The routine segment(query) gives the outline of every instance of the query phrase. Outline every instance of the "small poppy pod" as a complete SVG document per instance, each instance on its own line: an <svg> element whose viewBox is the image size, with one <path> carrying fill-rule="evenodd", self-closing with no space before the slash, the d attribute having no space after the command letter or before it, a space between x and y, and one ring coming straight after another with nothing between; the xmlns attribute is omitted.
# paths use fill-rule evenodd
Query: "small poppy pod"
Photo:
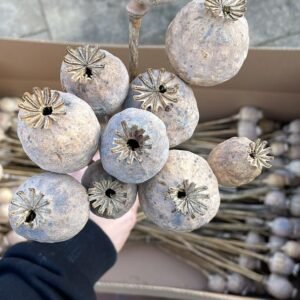
<svg viewBox="0 0 300 300"><path fill-rule="evenodd" d="M246 0L231 1L227 1L211 0L195 0L190 2L181 9L169 26L166 35L166 49L169 60L179 77L191 84L199 86L214 86L230 79L236 75L242 66L248 53L249 43L249 38L248 25L246 20L243 16L246 9Z"/></svg>
<svg viewBox="0 0 300 300"><path fill-rule="evenodd" d="M269 259L268 264L269 268L272 273L274 273L287 276L292 275L296 276L298 273L299 269L299 265L295 264L295 263L290 257L285 254L281 252L275 252Z"/></svg>
<svg viewBox="0 0 300 300"><path fill-rule="evenodd" d="M29 178L17 189L9 206L9 220L12 227L16 233L30 240L34 240L40 242L50 243L64 241L69 239L76 235L85 225L88 220L89 214L89 209L88 196L83 186L70 176L68 175L46 172Z"/></svg>
<svg viewBox="0 0 300 300"><path fill-rule="evenodd" d="M262 110L255 107L249 106L245 106L241 108L239 112L239 120L248 121L252 121L250 122L256 123L263 118L263 114Z"/></svg>
<svg viewBox="0 0 300 300"><path fill-rule="evenodd" d="M0 188L0 204L6 204L10 202L12 198L13 194L12 190L8 188L7 188L3 187L5 188ZM1 175L0 177L1 179Z"/></svg>
<svg viewBox="0 0 300 300"><path fill-rule="evenodd" d="M267 223L267 224L271 230L272 233L280 237L288 237L292 236L294 228L291 219L282 217L278 217L273 220L274 221L268 222Z"/></svg>
<svg viewBox="0 0 300 300"><path fill-rule="evenodd" d="M261 235L256 232L252 231L250 231L246 236L245 242L249 245L263 244L264 243L264 239L262 235Z"/></svg>
<svg viewBox="0 0 300 300"><path fill-rule="evenodd" d="M227 279L222 276L218 274L210 274L208 277L208 290L213 292L220 293L226 293L227 291Z"/></svg>
<svg viewBox="0 0 300 300"><path fill-rule="evenodd" d="M270 276L266 277L264 281L264 285L269 294L278 299L286 300L295 299L298 293L297 289L294 288L292 284L287 277L281 275L275 274L271 274Z"/></svg>
<svg viewBox="0 0 300 300"><path fill-rule="evenodd" d="M293 134L294 133L300 133L300 119L296 119L294 120L287 125L284 129L286 132Z"/></svg>
<svg viewBox="0 0 300 300"><path fill-rule="evenodd" d="M300 217L300 195L298 194L293 194L289 199L289 210L291 215L295 217Z"/></svg>
<svg viewBox="0 0 300 300"><path fill-rule="evenodd" d="M101 138L100 155L103 167L107 173L123 182L130 183L141 183L151 178L161 170L168 159L169 147L169 143L164 123L160 119L150 112L133 108L129 108L113 116L109 121Z"/></svg>
<svg viewBox="0 0 300 300"><path fill-rule="evenodd" d="M86 167L92 159L97 150L100 136L100 126L96 117L93 111L88 104L74 95L51 90L48 88L33 88L33 94L25 93L23 97L23 102L19 103L18 127L17 131L24 150L31 160L44 170L60 173L70 173Z"/></svg>
<svg viewBox="0 0 300 300"><path fill-rule="evenodd" d="M199 120L199 114L195 97L191 88L174 74L168 72L163 69L149 69L144 73L139 75L132 81L127 98L124 105L126 108L133 107L147 110L153 113L163 121L166 127L171 148L182 143L190 138L193 134Z"/></svg>
<svg viewBox="0 0 300 300"><path fill-rule="evenodd" d="M252 121L248 121L240 120L237 125L238 136L241 137L245 137L251 140L255 140L261 135L261 131L259 127Z"/></svg>
<svg viewBox="0 0 300 300"><path fill-rule="evenodd" d="M247 138L243 137L234 137L219 144L209 153L208 162L221 185L231 187L236 187L250 182L260 175L263 167L269 168L272 166L270 162L273 158L270 154L270 148L266 148L267 142L263 141L263 142L259 139L255 142L253 142Z"/></svg>
<svg viewBox="0 0 300 300"><path fill-rule="evenodd" d="M73 49L69 47L62 63L61 68L60 76L63 89L68 92L74 94L87 102L92 108L97 116L110 115L114 113L120 109L126 97L129 86L129 76L126 68L121 60L107 51L103 50L98 46L86 45Z"/></svg>
<svg viewBox="0 0 300 300"><path fill-rule="evenodd" d="M290 134L287 139L287 142L292 145L300 145L300 132L298 133Z"/></svg>
<svg viewBox="0 0 300 300"><path fill-rule="evenodd" d="M260 268L261 264L259 260L253 257L251 257L244 255L240 255L239 258L238 262L240 266L251 270L258 269Z"/></svg>
<svg viewBox="0 0 300 300"><path fill-rule="evenodd" d="M264 200L264 204L269 207L272 211L277 212L279 212L286 211L288 207L288 202L286 198L285 193L280 190L273 190L275 191L271 191L266 194Z"/></svg>
<svg viewBox="0 0 300 300"><path fill-rule="evenodd" d="M232 273L227 276L227 283L228 291L232 293L242 295L246 295L249 290L251 286L251 284L250 280L243 276L237 273Z"/></svg>
<svg viewBox="0 0 300 300"><path fill-rule="evenodd" d="M98 216L110 219L115 219L120 217L130 210L136 200L137 192L137 186L133 184L126 184L109 175L103 168L100 160L99 160L89 165L82 178L81 182L88 192L91 211Z"/></svg>
<svg viewBox="0 0 300 300"><path fill-rule="evenodd" d="M170 150L168 160L163 169L155 176L138 187L139 198L142 209L147 217L153 222L164 229L176 231L192 231L208 223L216 214L219 208L220 202L220 198L217 180L211 169L205 160L199 156L187 151L175 150Z"/></svg>
<svg viewBox="0 0 300 300"><path fill-rule="evenodd" d="M294 160L290 162L290 163L285 166L287 169L295 175L299 177L300 177L300 159L296 160Z"/></svg>
<svg viewBox="0 0 300 300"><path fill-rule="evenodd" d="M269 248L271 252L276 252L280 250L281 248L286 242L287 241L286 238L281 237L276 235L272 235L269 237L268 244L268 248Z"/></svg>
<svg viewBox="0 0 300 300"><path fill-rule="evenodd" d="M281 249L285 254L294 259L299 260L300 258L300 242L298 241L289 240L291 241L287 241L281 248Z"/></svg>
<svg viewBox="0 0 300 300"><path fill-rule="evenodd" d="M288 152L284 155L287 157L291 160L296 160L300 159L300 145L292 145L291 147L290 145Z"/></svg>
<svg viewBox="0 0 300 300"><path fill-rule="evenodd" d="M5 97L1 99L0 100L0 110L4 112L12 114L18 111L18 104L21 99L14 97Z"/></svg>
<svg viewBox="0 0 300 300"><path fill-rule="evenodd" d="M270 144L270 145L272 152L273 155L276 156L280 156L287 152L289 148L287 143L276 141L275 141Z"/></svg>

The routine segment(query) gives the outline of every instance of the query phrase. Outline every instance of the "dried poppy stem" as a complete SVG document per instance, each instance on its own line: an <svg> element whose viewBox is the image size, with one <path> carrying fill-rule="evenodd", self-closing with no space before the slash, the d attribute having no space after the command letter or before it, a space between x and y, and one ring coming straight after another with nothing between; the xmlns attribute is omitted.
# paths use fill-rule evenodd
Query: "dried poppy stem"
<svg viewBox="0 0 300 300"><path fill-rule="evenodd" d="M134 79L138 74L138 69L139 55L138 51L139 45L139 38L140 30L142 22L142 19L148 12L152 7L165 3L171 2L173 0L132 0L127 4L127 9L129 20L129 69L130 81Z"/></svg>

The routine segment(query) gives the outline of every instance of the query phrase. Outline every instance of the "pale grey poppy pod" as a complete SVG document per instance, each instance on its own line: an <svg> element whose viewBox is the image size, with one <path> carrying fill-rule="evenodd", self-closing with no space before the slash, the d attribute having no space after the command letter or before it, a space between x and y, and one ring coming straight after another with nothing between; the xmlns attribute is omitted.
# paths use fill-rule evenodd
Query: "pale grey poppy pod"
<svg viewBox="0 0 300 300"><path fill-rule="evenodd" d="M82 230L88 220L89 214L89 209L88 196L83 186L72 177L68 175L46 172L29 178L17 189L10 204L9 209L10 224L16 233L30 240L49 243L64 241L70 239Z"/></svg>
<svg viewBox="0 0 300 300"><path fill-rule="evenodd" d="M214 86L230 79L238 73L244 62L248 54L249 42L249 36L247 20L243 17L244 7L242 12L234 21L231 17L235 18L232 13L227 14L224 10L222 1L211 1L195 0L190 2L181 9L169 26L166 35L166 49L169 60L179 77L191 84L199 86ZM230 7L232 11L245 5L245 0L233 2L236 3ZM209 6L209 3L213 3L217 11L213 11ZM234 7L235 4L239 7Z"/></svg>
<svg viewBox="0 0 300 300"><path fill-rule="evenodd" d="M90 165L85 172L81 180L82 184L87 190L89 196L90 208L93 213L101 217L111 219L115 219L120 217L130 210L136 200L137 194L137 185L124 183L109 175L103 168L100 159Z"/></svg>
<svg viewBox="0 0 300 300"><path fill-rule="evenodd" d="M103 167L107 173L123 182L130 183L141 183L151 178L155 175L162 169L168 158L169 148L169 141L167 135L166 128L164 124L160 119L150 112L134 108L129 108L113 116L109 121L101 138L100 154Z"/></svg>
<svg viewBox="0 0 300 300"><path fill-rule="evenodd" d="M162 170L154 177L139 186L138 190L139 198L142 209L147 217L159 226L164 229L176 231L191 231L201 227L211 221L218 211L220 203L220 198L217 180L211 169L205 159L188 151L174 150L170 150L169 157L167 162Z"/></svg>
<svg viewBox="0 0 300 300"><path fill-rule="evenodd" d="M168 72L164 69L149 69L145 72L137 76L130 85L129 93L124 105L126 108L131 107L140 108L152 112L164 122L167 132L171 148L184 142L192 136L199 121L199 113L196 100L192 88L174 74Z"/></svg>
<svg viewBox="0 0 300 300"><path fill-rule="evenodd" d="M23 102L19 104L20 109L18 117L18 136L22 144L24 150L31 160L44 170L59 173L70 173L83 168L91 161L98 148L98 144L100 136L100 126L96 117L90 106L84 101L72 94L53 91L46 87L42 90L38 88L33 88L33 94L25 93L23 97Z"/></svg>
<svg viewBox="0 0 300 300"><path fill-rule="evenodd" d="M87 102L92 108L97 116L111 115L119 110L126 97L129 86L129 76L126 68L121 60L106 50L102 50L99 46L89 45L85 45L73 49L68 47L67 53L62 62L60 76L63 89L68 92L76 95Z"/></svg>

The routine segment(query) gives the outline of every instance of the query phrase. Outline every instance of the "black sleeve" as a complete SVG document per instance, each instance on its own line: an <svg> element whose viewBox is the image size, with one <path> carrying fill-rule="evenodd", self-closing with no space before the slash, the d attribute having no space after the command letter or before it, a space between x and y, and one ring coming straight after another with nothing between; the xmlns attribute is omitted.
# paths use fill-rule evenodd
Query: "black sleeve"
<svg viewBox="0 0 300 300"><path fill-rule="evenodd" d="M116 251L111 241L101 229L91 221L88 222L84 229L77 235L71 239L65 242L51 244L47 244L35 242L24 242L11 247L6 253L0 263L0 300L39 300L76 299L85 300L96 299L93 287L95 283L114 263L116 259Z"/></svg>

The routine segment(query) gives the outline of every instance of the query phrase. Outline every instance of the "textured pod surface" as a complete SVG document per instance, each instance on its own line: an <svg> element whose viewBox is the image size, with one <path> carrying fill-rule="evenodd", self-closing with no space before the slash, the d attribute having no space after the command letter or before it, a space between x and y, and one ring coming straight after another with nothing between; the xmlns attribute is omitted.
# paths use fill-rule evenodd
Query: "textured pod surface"
<svg viewBox="0 0 300 300"><path fill-rule="evenodd" d="M125 107L127 108L131 107L140 108L150 111L160 118L164 123L166 127L171 148L182 143L190 138L193 134L199 120L199 113L196 100L192 89L177 76L162 69L158 70L148 69L146 72L140 75L133 80L130 86L129 93L125 102Z"/></svg>
<svg viewBox="0 0 300 300"><path fill-rule="evenodd" d="M275 252L280 250L282 246L286 243L287 240L285 238L275 235L271 235L269 238L268 242L268 246L271 252Z"/></svg>
<svg viewBox="0 0 300 300"><path fill-rule="evenodd" d="M300 195L298 194L293 195L290 199L289 202L290 207L289 208L291 215L296 217L300 217Z"/></svg>
<svg viewBox="0 0 300 300"><path fill-rule="evenodd" d="M166 37L166 48L169 59L177 74L184 80L189 83L200 86L214 86L230 79L236 75L240 69L247 55L249 46L249 40L248 25L246 19L243 17L234 22L220 17L215 17L210 11L206 9L202 0L193 0L181 9L169 26Z"/></svg>
<svg viewBox="0 0 300 300"><path fill-rule="evenodd" d="M133 184L126 184L109 175L103 168L100 159L90 165L85 172L81 181L83 185L88 191L91 211L95 214L102 217L113 219L118 218L127 213L136 200L137 192L137 186Z"/></svg>
<svg viewBox="0 0 300 300"><path fill-rule="evenodd" d="M282 246L281 250L290 257L299 260L300 258L300 243L299 241L295 241L292 240L288 241Z"/></svg>
<svg viewBox="0 0 300 300"><path fill-rule="evenodd" d="M100 151L103 168L111 175L123 182L130 183L141 183L151 178L161 170L168 159L169 147L169 143L164 123L160 119L150 112L133 108L129 108L113 116L109 121L101 139L101 144Z"/></svg>
<svg viewBox="0 0 300 300"><path fill-rule="evenodd" d="M291 258L285 254L280 252L275 252L269 260L269 261L268 265L271 272L274 273L288 276L294 273L296 275L298 268L297 266Z"/></svg>
<svg viewBox="0 0 300 300"><path fill-rule="evenodd" d="M228 291L232 293L243 295L247 294L248 291L250 287L250 280L245 277L237 273L232 273L227 276L227 283Z"/></svg>
<svg viewBox="0 0 300 300"><path fill-rule="evenodd" d="M293 231L294 227L292 221L288 218L281 217L277 217L272 221L268 223L268 225L271 229L271 230L274 235L278 235L280 237L288 237L293 235Z"/></svg>
<svg viewBox="0 0 300 300"><path fill-rule="evenodd" d="M89 216L89 206L87 193L82 185L69 175L58 174L47 172L32 177L26 180L16 191L9 208L10 222L13 229L20 235L27 239L42 242L56 242L68 240L77 234L85 225Z"/></svg>
<svg viewBox="0 0 300 300"><path fill-rule="evenodd" d="M272 211L277 212L279 212L286 211L288 207L287 199L286 198L285 193L280 190L274 190L276 191L271 191L269 192L265 195L264 204L269 207Z"/></svg>
<svg viewBox="0 0 300 300"><path fill-rule="evenodd" d="M74 94L83 99L92 107L97 116L110 115L114 113L120 108L126 97L129 86L129 76L126 67L120 59L108 52L97 47L87 45L73 49L68 49L68 53L65 58L61 66L61 71L60 75L62 87L68 92ZM84 53L84 58L80 55Z"/></svg>
<svg viewBox="0 0 300 300"><path fill-rule="evenodd" d="M227 290L227 280L222 276L218 274L211 274L213 275L209 275L208 280L208 287L209 291L220 293L225 293Z"/></svg>
<svg viewBox="0 0 300 300"><path fill-rule="evenodd" d="M287 277L275 274L272 274L265 280L264 284L269 294L276 298L277 299L281 299L286 300L293 299L297 296L297 291L293 286Z"/></svg>
<svg viewBox="0 0 300 300"><path fill-rule="evenodd" d="M36 122L35 115L29 123L27 116L29 114L24 109L20 109L18 117L18 135L24 149L31 160L44 170L60 173L68 173L76 171L86 166L92 159L97 150L100 136L100 126L94 113L87 103L72 94L59 92L59 98L61 101L63 109L59 111L61 114L55 115L55 108L51 115L45 115L41 112L37 115L40 119ZM51 91L53 98L57 92ZM31 98L37 100L34 93Z"/></svg>
<svg viewBox="0 0 300 300"><path fill-rule="evenodd" d="M241 137L245 137L251 140L256 140L257 138L260 134L260 130L257 126L253 121L248 121L240 120L237 125L238 136Z"/></svg>
<svg viewBox="0 0 300 300"><path fill-rule="evenodd" d="M263 166L270 167L268 161L273 158L269 155L269 149L265 147L265 143L258 140L255 143L244 137L234 137L221 143L214 148L209 155L208 162L210 165L220 184L224 186L239 186L248 183L252 181L261 174L262 168Z"/></svg>
<svg viewBox="0 0 300 300"><path fill-rule="evenodd" d="M191 231L200 227L208 223L216 214L219 208L220 202L220 197L216 178L208 164L204 159L188 151L170 150L168 161L164 167L155 177L140 185L138 190L141 207L148 218L159 226L167 230L182 231Z"/></svg>

